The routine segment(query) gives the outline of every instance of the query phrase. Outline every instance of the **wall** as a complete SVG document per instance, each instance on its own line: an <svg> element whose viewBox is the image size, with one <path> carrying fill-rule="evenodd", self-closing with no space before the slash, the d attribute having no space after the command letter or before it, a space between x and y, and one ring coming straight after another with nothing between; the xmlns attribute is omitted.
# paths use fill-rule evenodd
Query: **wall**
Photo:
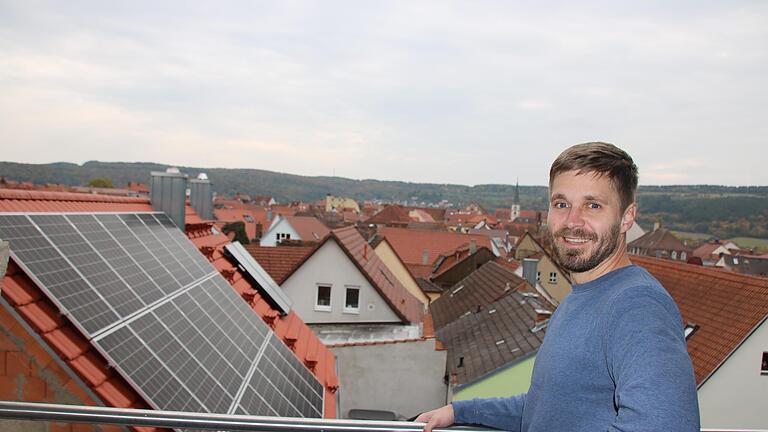
<svg viewBox="0 0 768 432"><path fill-rule="evenodd" d="M410 418L420 413L445 405L447 401L447 386L444 381L447 350L435 351L435 340L428 339L423 341L351 346L331 348L337 358L340 377L340 413L343 418L348 418L349 409L371 409L392 411L406 418Z"/></svg>
<svg viewBox="0 0 768 432"><path fill-rule="evenodd" d="M86 405L95 405L95 403L82 388L27 331L6 309L7 305L3 299L0 308L0 400ZM0 420L0 430L5 431L34 432L58 431L62 432L79 431L126 431L127 429L110 426L75 425L42 421Z"/></svg>
<svg viewBox="0 0 768 432"><path fill-rule="evenodd" d="M768 397L768 375L760 375L760 365L763 351L768 351L768 320L766 320L758 328L698 390L698 395L702 428L755 429L768 429L768 416L766 412ZM695 332L691 338L697 337Z"/></svg>
<svg viewBox="0 0 768 432"><path fill-rule="evenodd" d="M419 287L411 274L398 257L390 246L387 241L381 241L375 249L377 255L406 289L424 304L429 304L430 300Z"/></svg>
<svg viewBox="0 0 768 432"><path fill-rule="evenodd" d="M539 261L537 269L540 273L540 278L539 283L558 303L562 301L564 297L572 291L571 285L558 268L545 252L531 238L528 234L517 247L515 257L518 261L522 261L522 259L534 253L539 252L543 254ZM550 272L557 272L557 283L550 283L549 277Z"/></svg>
<svg viewBox="0 0 768 432"><path fill-rule="evenodd" d="M290 239L295 240L300 240L299 235L287 221L287 220L279 216L281 218L270 226L270 230L266 233L260 241L260 246L276 246L277 242L277 233L286 233L290 234Z"/></svg>
<svg viewBox="0 0 768 432"><path fill-rule="evenodd" d="M475 383L463 387L454 394L453 400L466 400L474 398L499 397L513 396L522 393L527 392L530 386L535 356L531 356L523 361L492 374Z"/></svg>
<svg viewBox="0 0 768 432"><path fill-rule="evenodd" d="M307 323L351 323L374 322L402 322L386 302L334 240L330 239L280 286L292 301L292 308ZM359 314L343 313L345 299L345 285L360 287ZM331 284L331 312L316 311L315 306L318 283Z"/></svg>

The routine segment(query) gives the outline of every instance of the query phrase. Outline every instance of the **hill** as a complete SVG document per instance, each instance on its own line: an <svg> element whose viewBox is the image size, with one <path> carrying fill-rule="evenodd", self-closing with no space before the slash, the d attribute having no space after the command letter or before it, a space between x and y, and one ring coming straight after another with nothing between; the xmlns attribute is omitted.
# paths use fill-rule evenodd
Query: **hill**
<svg viewBox="0 0 768 432"><path fill-rule="evenodd" d="M233 169L190 167L179 167L181 171L193 177L204 171L211 179L215 193L230 196L237 192L252 195L271 195L281 202L300 200L311 202L322 198L327 194L352 197L358 200L382 200L392 202L406 202L426 205L446 200L456 206L463 206L474 201L489 209L509 207L514 191L514 185L491 184L471 186L452 184L416 183L367 179L357 180L338 177L312 177L254 169ZM740 236L768 238L768 186L731 187L712 185L676 185L672 186L640 186L638 193L638 202L641 210L638 219L643 228L649 229L660 218L666 227L680 231L704 233L721 238ZM150 171L164 171L168 165L147 162L127 163L90 161L80 165L70 163L32 164L0 162L0 177L11 180L41 184L56 183L71 186L83 186L96 177L108 177L116 187L124 187L130 182L149 183ZM544 210L548 207L546 186L520 186L522 208Z"/></svg>

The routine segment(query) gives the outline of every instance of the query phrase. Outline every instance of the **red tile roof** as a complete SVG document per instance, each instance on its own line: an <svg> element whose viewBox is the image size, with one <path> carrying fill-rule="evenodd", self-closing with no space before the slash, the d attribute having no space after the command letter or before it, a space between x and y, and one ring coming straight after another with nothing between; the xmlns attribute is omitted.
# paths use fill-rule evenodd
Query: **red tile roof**
<svg viewBox="0 0 768 432"><path fill-rule="evenodd" d="M688 251L692 250L676 237L668 230L664 228L659 228L659 229L645 233L644 235L629 243L627 247L635 247L648 250L648 253L652 254L657 249L672 251Z"/></svg>
<svg viewBox="0 0 768 432"><path fill-rule="evenodd" d="M271 223L267 218L267 213L265 209L239 208L232 209L222 208L213 208L215 218L222 222L243 222L245 226L247 236L249 240L256 239L257 229L256 224L262 223L262 236L268 229Z"/></svg>
<svg viewBox="0 0 768 432"><path fill-rule="evenodd" d="M378 230L378 234L386 238L397 253L408 266L415 265L424 265L423 259L424 251L428 251L427 264L432 266L440 255L469 244L472 239L476 240L477 248L484 247L493 250L490 238L482 235L463 234L454 232L408 229L383 227ZM414 274L414 278L423 276Z"/></svg>
<svg viewBox="0 0 768 432"><path fill-rule="evenodd" d="M2 295L16 311L50 346L75 373L109 406L122 407L149 408L147 404L126 381L109 367L107 360L100 355L91 344L67 318L60 315L57 308L16 264L11 260L8 271L3 281ZM211 253L204 253L220 272L230 274L229 282L236 291L263 320L272 328L274 332L314 374L325 389L325 418L336 417L336 392L339 382L335 366L335 358L332 353L293 311L281 317L223 255L223 246L230 242L223 234L213 235L209 228L207 234L200 234L203 230L197 230L194 235L187 233L191 241L202 251L208 249ZM131 212L154 211L146 198L130 198L84 194L7 190L0 190L0 212ZM186 211L187 226L206 225L188 205Z"/></svg>
<svg viewBox="0 0 768 432"><path fill-rule="evenodd" d="M684 322L697 324L699 328L689 339L687 343L689 353L693 362L697 382L700 386L730 355L768 315L768 278L751 276L667 260L635 255L630 255L631 262L643 267L662 283L678 305Z"/></svg>
<svg viewBox="0 0 768 432"><path fill-rule="evenodd" d="M407 225L411 220L408 209L399 205L388 205L368 219L366 223L377 224L386 224Z"/></svg>
<svg viewBox="0 0 768 432"><path fill-rule="evenodd" d="M378 256L373 249L353 226L332 230L330 235L299 263L283 280L287 280L296 271L318 250L328 241L336 242L374 288L381 294L383 299L388 303L393 312L405 322L418 323L422 321L424 313L423 304L404 287Z"/></svg>
<svg viewBox="0 0 768 432"><path fill-rule="evenodd" d="M280 285L284 282L286 278L296 267L300 263L316 248L312 246L286 246L264 247L254 244L244 245L245 248L273 279L276 282Z"/></svg>
<svg viewBox="0 0 768 432"><path fill-rule="evenodd" d="M290 224L299 235L302 240L309 241L320 241L331 231L317 218L310 216L283 216Z"/></svg>

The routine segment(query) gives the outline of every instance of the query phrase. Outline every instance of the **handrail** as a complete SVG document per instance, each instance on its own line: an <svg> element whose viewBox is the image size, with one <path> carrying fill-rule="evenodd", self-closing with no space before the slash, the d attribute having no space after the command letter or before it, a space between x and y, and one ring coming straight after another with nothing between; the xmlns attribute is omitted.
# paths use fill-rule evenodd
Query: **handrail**
<svg viewBox="0 0 768 432"><path fill-rule="evenodd" d="M235 431L281 431L290 432L348 431L415 432L423 430L424 423L397 421L377 421L276 417L199 413L89 406L36 403L11 401L0 401L0 418L23 420L75 423L104 424L182 429L230 430ZM475 431L489 431L492 429L470 428L461 429ZM447 432L447 429L433 429L438 432Z"/></svg>
<svg viewBox="0 0 768 432"><path fill-rule="evenodd" d="M50 421L72 423L105 424L142 427L152 427L178 429L202 429L206 430L312 432L339 431L414 432L419 432L423 429L424 423L396 421L380 421L348 420L235 415L118 408L9 401L0 401L0 418L33 421ZM700 432L768 432L768 429L729 429L705 428ZM446 429L434 429L435 432L455 432L459 430L478 432L494 430L463 426Z"/></svg>

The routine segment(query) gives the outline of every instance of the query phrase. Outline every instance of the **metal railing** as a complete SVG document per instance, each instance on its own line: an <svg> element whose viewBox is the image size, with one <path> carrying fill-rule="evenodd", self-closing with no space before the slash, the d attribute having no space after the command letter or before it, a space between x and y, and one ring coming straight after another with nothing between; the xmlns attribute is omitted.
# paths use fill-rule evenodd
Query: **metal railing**
<svg viewBox="0 0 768 432"><path fill-rule="evenodd" d="M235 415L117 408L8 401L0 401L0 419L73 423L100 424L177 429L198 429L205 430L310 432L333 431L419 432L423 429L424 423L397 421L378 421L317 419ZM768 429L701 429L701 432L768 432ZM462 427L446 429L433 429L437 432L454 432L458 430L478 432L493 430L474 427Z"/></svg>
<svg viewBox="0 0 768 432"><path fill-rule="evenodd" d="M417 432L423 429L424 423L400 421L381 421L347 420L237 415L134 409L21 402L11 401L0 401L0 418L20 420L116 425L125 426L154 427L176 429L190 429L244 431L286 431L297 432L344 431ZM489 429L462 427L463 430L480 431L492 431ZM439 432L446 432L448 429L433 429Z"/></svg>

